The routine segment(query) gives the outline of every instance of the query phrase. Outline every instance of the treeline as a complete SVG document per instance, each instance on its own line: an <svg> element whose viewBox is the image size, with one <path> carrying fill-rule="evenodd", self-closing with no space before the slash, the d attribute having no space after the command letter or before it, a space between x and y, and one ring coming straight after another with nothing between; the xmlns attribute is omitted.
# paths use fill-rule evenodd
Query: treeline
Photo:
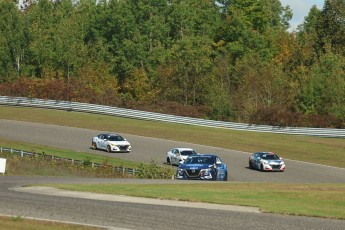
<svg viewBox="0 0 345 230"><path fill-rule="evenodd" d="M326 0L322 10L312 7L303 24L295 31L288 31L292 13L289 7L283 7L279 0L79 0L26 0L20 7L15 0L0 0L0 95L21 96L95 103L219 120L286 126L304 126L345 128L345 0Z"/></svg>

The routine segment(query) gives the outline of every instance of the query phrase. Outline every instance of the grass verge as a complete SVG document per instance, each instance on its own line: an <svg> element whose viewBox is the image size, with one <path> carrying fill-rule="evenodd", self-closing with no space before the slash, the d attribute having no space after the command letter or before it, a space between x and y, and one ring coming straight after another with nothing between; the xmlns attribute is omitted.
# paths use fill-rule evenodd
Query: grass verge
<svg viewBox="0 0 345 230"><path fill-rule="evenodd" d="M283 158L321 164L345 168L345 162L338 159L345 159L345 139L311 137L298 135L291 135L263 133L215 128L211 128L169 123L139 120L93 114L44 109L7 106L0 106L0 119L7 119L59 125L109 131L109 127L116 127L117 132L158 138L193 143L235 150L247 152L266 151L271 151L276 152Z"/></svg>
<svg viewBox="0 0 345 230"><path fill-rule="evenodd" d="M83 113L29 108L0 106L0 118L85 128L101 130L107 130L111 127L116 127L117 132L188 142L248 152L263 150L268 151L274 151L285 158L345 168L345 162L338 160L345 158L345 143L343 139L323 138L239 131L158 122L144 121L115 117ZM254 206L258 207L265 212L345 219L344 207L345 199L343 195L345 191L345 185L324 184L320 185L248 183L204 183L206 184L179 185L104 185L100 187L96 185L89 186L81 185L61 185L57 187L65 189L118 194L166 199L174 199L215 203ZM48 147L14 142L7 140L0 140L6 146L31 151L30 148L41 152L63 154L65 150L55 149ZM92 161L96 161L97 156L91 155ZM82 161L87 155L81 155ZM104 161L104 157L100 157L99 161ZM72 153L77 156L81 153Z"/></svg>
<svg viewBox="0 0 345 230"><path fill-rule="evenodd" d="M0 222L1 224L0 229L4 229L5 230L9 229L14 230L48 230L46 229L53 230L63 230L61 229L68 230L96 230L105 229L103 228L95 227L91 226L87 226L71 224L67 224L58 222L48 221L36 220L28 219L20 217L10 217L0 216Z"/></svg>
<svg viewBox="0 0 345 230"><path fill-rule="evenodd" d="M29 152L42 153L59 157L83 161L88 161L96 163L102 163L106 162L112 165L114 165L129 168L133 168L138 169L142 163L125 160L118 158L104 156L87 153L79 152L71 150L62 149L46 146L35 144L23 142L18 142L11 140L0 138L0 146L14 149L27 151Z"/></svg>
<svg viewBox="0 0 345 230"><path fill-rule="evenodd" d="M154 198L200 202L215 203L219 204L249 206L259 207L261 211L270 213L296 215L342 219L345 219L345 184L292 184L250 183L211 183L202 184L166 184L162 185L152 184L143 184L137 185L133 184L101 185L48 185L53 187L75 191L84 191L102 193Z"/></svg>

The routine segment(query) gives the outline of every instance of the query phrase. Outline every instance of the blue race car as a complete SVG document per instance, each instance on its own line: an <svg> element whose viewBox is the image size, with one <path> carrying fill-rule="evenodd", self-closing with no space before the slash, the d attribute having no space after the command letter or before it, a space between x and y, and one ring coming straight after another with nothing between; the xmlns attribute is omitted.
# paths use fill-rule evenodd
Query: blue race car
<svg viewBox="0 0 345 230"><path fill-rule="evenodd" d="M221 161L219 157L213 154L199 154L195 155L190 155L184 162L177 167L176 172L176 179L192 179L209 180L213 180L228 181L228 176L227 165Z"/></svg>

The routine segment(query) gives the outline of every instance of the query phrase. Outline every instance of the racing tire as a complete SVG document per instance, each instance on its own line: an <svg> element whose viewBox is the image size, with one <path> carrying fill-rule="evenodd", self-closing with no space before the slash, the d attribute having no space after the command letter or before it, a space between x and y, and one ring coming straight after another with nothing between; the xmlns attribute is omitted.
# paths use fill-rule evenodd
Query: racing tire
<svg viewBox="0 0 345 230"><path fill-rule="evenodd" d="M253 166L250 160L249 163L249 168L252 169L253 169Z"/></svg>
<svg viewBox="0 0 345 230"><path fill-rule="evenodd" d="M260 164L260 171L263 172L264 172L264 169L262 164Z"/></svg>
<svg viewBox="0 0 345 230"><path fill-rule="evenodd" d="M224 178L224 181L228 181L228 174L227 172Z"/></svg>
<svg viewBox="0 0 345 230"><path fill-rule="evenodd" d="M92 142L92 146L93 150L97 150L98 148L97 149L97 144L94 142Z"/></svg>
<svg viewBox="0 0 345 230"><path fill-rule="evenodd" d="M171 165L171 162L169 157L167 157L167 162L166 160L167 164Z"/></svg>
<svg viewBox="0 0 345 230"><path fill-rule="evenodd" d="M111 148L108 144L107 148L107 152L110 153L111 153Z"/></svg>

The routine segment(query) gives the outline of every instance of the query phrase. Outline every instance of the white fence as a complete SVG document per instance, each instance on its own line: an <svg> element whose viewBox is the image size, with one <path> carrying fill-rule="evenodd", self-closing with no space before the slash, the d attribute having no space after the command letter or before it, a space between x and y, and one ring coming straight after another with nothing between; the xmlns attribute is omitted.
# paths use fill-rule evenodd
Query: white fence
<svg viewBox="0 0 345 230"><path fill-rule="evenodd" d="M0 146L0 153L6 153L21 157L41 157L48 160L62 161L68 163L79 165L89 166L93 168L97 168L102 167L105 165L98 163L85 161L66 158L50 155L38 153L25 151L23 150L19 150ZM123 175L125 174L130 175L128 174L134 175L138 174L141 170L130 168L128 168L116 166L110 166L108 167L112 167L113 172L116 172ZM1 170L0 173L2 173Z"/></svg>
<svg viewBox="0 0 345 230"><path fill-rule="evenodd" d="M263 132L284 134L303 135L324 137L345 138L345 129L318 128L292 127L285 127L262 125L257 125L241 123L227 122L202 119L156 113L108 106L75 102L51 100L47 100L32 98L14 97L0 96L0 105L21 106L45 108L92 113L137 119L159 121L183 124L228 129L248 131Z"/></svg>

